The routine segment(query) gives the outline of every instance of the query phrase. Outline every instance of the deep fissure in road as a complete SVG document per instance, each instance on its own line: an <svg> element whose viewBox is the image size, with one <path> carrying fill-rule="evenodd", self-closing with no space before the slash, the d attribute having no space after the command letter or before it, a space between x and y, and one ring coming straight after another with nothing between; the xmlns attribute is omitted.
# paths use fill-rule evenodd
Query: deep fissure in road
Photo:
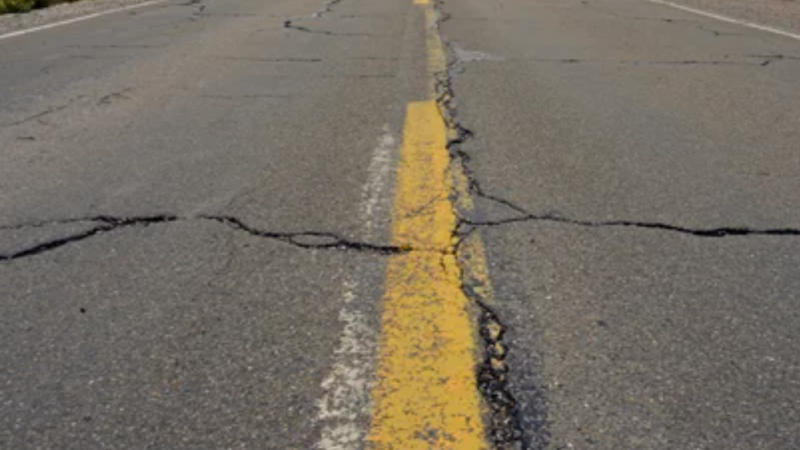
<svg viewBox="0 0 800 450"><path fill-rule="evenodd" d="M486 197L467 162L468 156L460 147L473 136L473 132L458 120L455 96L452 85L452 76L458 60L452 56L454 51L444 37L439 33L445 47L448 60L443 71L434 74L434 92L438 109L448 131L446 148L450 156L451 171L462 174L466 181L466 192L461 192L455 187L451 193L457 224L451 232L460 273L460 289L478 310L477 326L482 342L482 360L477 368L477 386L489 410L487 433L494 450L502 450L542 448L550 442L545 422L540 429L531 430L536 438L526 438L521 426L519 406L509 386L510 369L506 361L508 347L504 339L506 328L499 316L490 306L473 279L459 256L469 234L462 235L463 213L459 208L458 195L476 195ZM435 21L431 26L438 28L449 16L443 9L443 1L436 1L433 6L436 13ZM536 439L544 445L532 446L532 439ZM546 417L545 411L540 417Z"/></svg>
<svg viewBox="0 0 800 450"><path fill-rule="evenodd" d="M192 221L209 221L222 224L255 237L275 240L304 249L321 249L354 251L385 255L399 254L414 251L434 251L431 250L371 243L351 240L331 232L310 231L292 232L278 232L262 230L248 224L237 217L221 215L205 215L193 217L185 217L174 215L129 216L97 215L93 216L35 222L14 225L0 226L0 230L20 230L55 225L80 224L82 223L93 224L91 228L29 246L25 248L0 255L0 263L9 262L41 254L103 234L122 229Z"/></svg>
<svg viewBox="0 0 800 450"><path fill-rule="evenodd" d="M452 84L453 75L464 70L464 65L451 45L441 36L448 49L448 61L445 71L435 74L436 100L443 119L450 133L447 146L454 169L461 172L467 180L467 194L501 204L515 213L515 217L499 220L476 221L468 219L463 211L455 210L459 223L453 234L456 244L453 248L457 255L465 241L482 227L493 227L528 221L546 221L565 225L600 228L607 227L623 227L680 233L703 238L717 238L737 236L800 236L800 229L787 227L762 229L743 226L728 226L696 228L666 223L631 220L592 221L547 214L534 214L511 201L486 192L470 164L470 155L461 147L474 136L474 132L458 121L456 102ZM490 410L488 433L493 447L498 450L522 449L535 450L547 448L551 441L548 418L546 389L543 385L536 386L534 411L524 412L534 416L533 429L522 430L520 407L509 383L509 377L513 376L506 362L508 347L504 339L507 329L494 309L492 309L461 266L461 290L479 308L478 327L484 349L484 355L477 374L479 388ZM783 55L747 55L760 61L701 60L643 61L601 61L619 64L642 65L694 65L767 66L772 62L784 59ZM450 17L443 9L444 0L436 0L435 4L437 13L436 28ZM542 61L569 64L598 62L576 59Z"/></svg>
<svg viewBox="0 0 800 450"><path fill-rule="evenodd" d="M525 215L501 220L477 221L464 220L464 224L474 227L494 227L523 222L546 222L590 228L607 228L611 227L644 229L673 232L705 238L718 238L742 236L800 236L800 228L785 227L781 228L753 228L745 226L699 227L695 228L660 222L620 220L595 221L569 218L569 217L552 214L535 214L525 213Z"/></svg>

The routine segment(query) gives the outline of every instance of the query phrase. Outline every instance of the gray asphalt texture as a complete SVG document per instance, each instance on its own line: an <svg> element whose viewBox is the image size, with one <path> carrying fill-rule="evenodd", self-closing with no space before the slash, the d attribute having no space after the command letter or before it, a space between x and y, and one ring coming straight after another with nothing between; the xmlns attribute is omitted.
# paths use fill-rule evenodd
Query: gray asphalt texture
<svg viewBox="0 0 800 450"><path fill-rule="evenodd" d="M441 29L455 51L453 85L461 124L475 134L459 148L469 156L472 175L488 196L506 201L506 205L485 198L475 218L488 249L498 314L508 328L510 379L528 449L800 449L800 236L795 235L800 223L800 89L800 42L638 1L446 1L444 8L450 16ZM729 228L744 234L719 236L709 231ZM759 231L784 228L787 234L766 236Z"/></svg>
<svg viewBox="0 0 800 450"><path fill-rule="evenodd" d="M779 29L796 33L800 33L800 3L796 0L761 0L757 1L739 0L682 0L679 4L709 12L723 15L734 19L748 21L756 24L769 26Z"/></svg>
<svg viewBox="0 0 800 450"><path fill-rule="evenodd" d="M377 328L384 268L390 247L390 190L381 196L367 226L362 209L375 147L386 132L399 139L407 102L422 99L426 88L423 15L408 0L275 0L172 1L0 41L0 449L314 449L320 441L319 404L342 331L343 286L358 285L355 307ZM517 449L800 449L800 111L800 42L637 0L447 0L438 4L442 37L448 46L453 103L459 124L473 133L456 148L468 157L469 176L482 187L469 223L484 238L496 300L492 307L507 330L510 393L514 396L521 439L508 445ZM790 29L797 19L773 19L765 0L748 19ZM720 13L738 14L719 2L708 7Z"/></svg>
<svg viewBox="0 0 800 450"><path fill-rule="evenodd" d="M319 439L318 406L342 331L343 284L357 282L368 319L377 322L385 253L348 246L346 242L389 244L388 209L374 217L376 230L366 237L358 212L373 152L387 124L397 138L414 84L403 72L425 62L420 38L403 37L412 7L404 2L351 1L337 12L357 18L310 17L324 7L319 1L169 2L0 42L0 253L8 260L0 262L0 449L311 449ZM308 27L362 34L342 37L286 29L283 22L298 18ZM224 221L236 218L247 230Z"/></svg>

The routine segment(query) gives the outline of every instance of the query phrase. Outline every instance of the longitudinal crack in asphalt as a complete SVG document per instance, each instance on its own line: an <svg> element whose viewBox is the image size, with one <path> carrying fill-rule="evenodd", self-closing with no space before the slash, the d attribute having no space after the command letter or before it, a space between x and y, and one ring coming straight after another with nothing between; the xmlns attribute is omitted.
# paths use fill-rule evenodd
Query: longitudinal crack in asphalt
<svg viewBox="0 0 800 450"><path fill-rule="evenodd" d="M537 385L534 392L526 397L526 406L520 406L514 395L513 374L505 360L509 350L504 338L507 329L494 309L487 304L474 280L470 278L465 267L459 266L461 273L461 290L479 309L479 329L484 347L484 358L478 370L477 379L479 388L490 410L489 437L495 450L542 450L550 447L551 437L549 425L546 387ZM451 57L445 71L436 76L437 102L443 118L451 133L447 146L453 163L467 180L468 195L485 199L505 206L517 215L508 219L477 221L468 218L457 210L458 225L451 235L456 241L454 252L458 255L467 239L482 227L495 227L529 221L542 221L574 226L593 227L626 227L680 233L703 238L721 238L735 236L800 236L800 228L755 228L740 226L729 226L702 228L694 228L666 223L628 220L593 221L577 219L551 214L533 214L511 201L488 193L481 184L470 164L470 156L461 146L475 135L458 120L452 85L452 74L463 70L463 63ZM752 55L748 57L763 59L762 67L770 62L790 59L779 55ZM447 16L441 12L442 0L436 3L440 13L440 22L446 20ZM676 61L669 64L700 64L695 61ZM522 429L522 411L525 407L526 429ZM582 60L566 60L562 63L578 63Z"/></svg>
<svg viewBox="0 0 800 450"><path fill-rule="evenodd" d="M742 236L800 236L800 228L789 227L759 228L744 226L692 227L663 222L620 219L598 221L570 217L554 214L536 214L511 201L487 192L480 182L471 165L471 156L461 148L462 144L474 136L474 132L466 128L457 120L455 114L456 110L451 85L451 75L464 70L464 62L455 57L449 59L447 72L437 75L437 99L445 121L453 133L448 144L451 157L460 167L468 181L468 188L470 195L488 200L506 207L516 213L511 218L478 221L459 215L458 245L479 228L501 226L524 222L548 222L566 225L596 228L613 227L646 229L685 234L703 238L720 238ZM757 60L752 62L727 60L622 61L617 63L669 65L734 64L765 66L774 61L800 61L800 56L780 54L748 54L743 57ZM571 64L598 62L603 61L578 59L538 59L538 61ZM439 0L437 6L439 13L439 23L446 21L451 17L440 9L443 2Z"/></svg>
<svg viewBox="0 0 800 450"><path fill-rule="evenodd" d="M324 3L322 8L318 11L312 14L312 18L321 18L326 14L332 12L334 7L343 0L329 0Z"/></svg>
<svg viewBox="0 0 800 450"><path fill-rule="evenodd" d="M488 304L464 263L459 257L462 246L471 232L463 233L463 220L458 207L458 195L469 195L481 197L501 203L516 210L516 206L485 193L470 168L468 155L461 149L461 145L473 137L473 133L458 120L454 93L452 86L452 73L458 70L459 59L451 57L454 48L441 36L443 43L447 47L448 61L444 70L434 74L436 102L442 118L448 130L447 149L450 155L453 170L463 173L468 186L466 193L452 189L453 205L458 222L450 234L455 242L453 250L457 258L462 293L478 308L478 327L483 343L483 359L476 374L478 387L489 409L488 437L494 450L508 450L533 447L526 441L521 425L518 404L509 386L509 368L506 362L507 346L503 339L506 329L499 316ZM443 0L434 3L437 16L435 21L431 26L437 27L450 16L443 9ZM536 432L543 443L549 442L549 434L544 426Z"/></svg>
<svg viewBox="0 0 800 450"><path fill-rule="evenodd" d="M330 232L311 231L291 232L278 232L262 230L248 224L237 217L220 215L206 215L194 217L183 217L175 215L123 216L98 215L94 216L35 222L13 225L0 226L0 230L20 230L70 224L93 224L90 228L32 245L25 248L0 255L0 263L9 262L46 253L61 247L117 230L135 227L142 227L179 222L198 221L212 221L256 237L275 240L304 249L322 249L363 252L384 255L400 254L415 251L437 251L426 249L416 249L406 246L385 245L351 240Z"/></svg>
<svg viewBox="0 0 800 450"><path fill-rule="evenodd" d="M445 41L448 48L448 61L445 71L435 74L436 100L442 117L449 131L447 146L453 165L466 177L468 195L483 198L505 206L517 215L509 219L478 221L468 219L456 209L458 224L451 234L456 243L453 250L457 256L468 238L481 227L501 226L524 221L545 221L568 225L590 227L627 227L680 233L705 238L720 238L734 236L800 236L800 228L755 228L740 226L696 228L659 222L624 220L595 221L576 219L550 214L533 214L513 202L491 194L485 191L470 164L470 156L461 146L474 137L474 133L458 120L457 107L452 85L452 75L463 70L463 62L454 56L453 46ZM495 310L488 305L460 261L461 290L479 309L479 328L485 351L477 376L478 386L491 412L488 434L494 448L498 450L523 449L543 449L550 445L550 435L548 427L546 394L543 387L539 387L533 413L536 417L536 430L523 431L521 425L520 408L509 383L509 368L506 363L507 347L504 341L506 328ZM645 65L754 65L767 66L770 62L786 59L782 56L762 55L751 55L747 57L761 61L708 60L642 61L616 61L620 64ZM437 27L450 17L442 10L443 0L435 2L438 19L433 25ZM568 64L576 64L589 61L576 59L550 61ZM454 191L453 196L464 195Z"/></svg>

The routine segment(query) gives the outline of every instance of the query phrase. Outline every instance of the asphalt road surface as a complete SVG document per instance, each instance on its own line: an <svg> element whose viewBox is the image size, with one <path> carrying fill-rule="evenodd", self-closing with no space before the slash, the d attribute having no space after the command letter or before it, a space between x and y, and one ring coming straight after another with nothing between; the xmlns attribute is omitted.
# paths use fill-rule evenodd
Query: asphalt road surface
<svg viewBox="0 0 800 450"><path fill-rule="evenodd" d="M74 22L0 37L0 449L534 450L561 449L644 450L791 450L800 448L800 36L791 23L736 23L644 0L274 0L160 0Z"/></svg>

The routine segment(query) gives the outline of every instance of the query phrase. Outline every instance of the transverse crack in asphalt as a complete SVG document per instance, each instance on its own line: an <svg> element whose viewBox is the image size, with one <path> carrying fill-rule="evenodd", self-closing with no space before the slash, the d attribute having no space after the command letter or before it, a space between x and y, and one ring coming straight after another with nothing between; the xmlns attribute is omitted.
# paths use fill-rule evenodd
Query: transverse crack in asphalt
<svg viewBox="0 0 800 450"><path fill-rule="evenodd" d="M36 120L40 120L46 116L63 110L69 107L73 102L79 99L73 99L61 105L50 107L43 111L27 117L5 124L0 124L0 128L4 128L21 125Z"/></svg>
<svg viewBox="0 0 800 450"><path fill-rule="evenodd" d="M704 228L694 228L660 222L621 220L595 221L577 219L551 214L528 214L518 217L491 221L471 221L467 219L462 220L464 224L473 227L490 227L506 225L514 223L534 221L545 222L550 222L592 228L617 227L638 228L673 232L707 238L720 238L738 236L800 236L800 228L754 228L742 226L728 226Z"/></svg>
<svg viewBox="0 0 800 450"><path fill-rule="evenodd" d="M108 44L86 45L75 44L77 45L67 45L62 48L87 49L113 49L136 50L164 49L168 46L165 44Z"/></svg>
<svg viewBox="0 0 800 450"><path fill-rule="evenodd" d="M27 247L23 249L4 254L0 253L0 264L42 254L64 246L88 239L95 236L126 228L139 227L190 221L212 221L246 233L252 236L275 240L304 249L322 249L354 251L384 255L404 254L414 251L435 251L437 250L417 249L405 246L385 245L350 240L330 232L309 231L297 232L272 232L258 229L233 216L213 215L206 215L194 217L183 217L174 215L124 216L97 215L96 216L37 222L23 224L0 226L0 230L21 230L55 225L76 224L85 223L94 225L93 227Z"/></svg>
<svg viewBox="0 0 800 450"><path fill-rule="evenodd" d="M307 33L315 34L319 34L329 36L352 37L380 37L374 34L364 33L357 33L337 32L325 30L318 30L312 29L299 25L295 24L293 20L285 20L283 24L284 28Z"/></svg>
<svg viewBox="0 0 800 450"><path fill-rule="evenodd" d="M654 61L642 60L600 60L569 58L536 58L530 60L534 62L564 64L610 64L636 66L700 66L704 65L709 66L767 66L771 61L779 58L762 57L760 61L711 60L698 60L694 59L684 60L674 60Z"/></svg>
<svg viewBox="0 0 800 450"><path fill-rule="evenodd" d="M324 3L323 8L316 12L312 14L312 18L316 18L315 19L323 17L326 14L333 11L333 8L343 0L329 0Z"/></svg>
<svg viewBox="0 0 800 450"><path fill-rule="evenodd" d="M330 36L369 36L368 34L348 33L340 33L323 30L314 30L294 23L304 19L303 17L298 17L296 18L290 18L285 20L283 24L284 28L307 33L316 34L320 34ZM311 15L311 19L320 19L326 14L332 12L334 7L344 0L329 0L324 3L322 8Z"/></svg>
<svg viewBox="0 0 800 450"><path fill-rule="evenodd" d="M800 62L800 56L795 56L780 54L766 54L760 55L754 54L752 55L747 55L747 57L754 58L759 58L765 60L760 64L763 66L767 66L773 62L780 61L785 61Z"/></svg>
<svg viewBox="0 0 800 450"><path fill-rule="evenodd" d="M102 97L97 101L97 105L103 106L104 105L109 105L118 101L127 100L131 98L128 94L134 89L131 88L127 88L119 91L113 92Z"/></svg>
<svg viewBox="0 0 800 450"><path fill-rule="evenodd" d="M322 62L322 58L313 58L291 57L268 58L264 57L233 56L222 56L215 59L219 59L235 61L258 62L270 63L275 62L283 62L306 63L318 63Z"/></svg>
<svg viewBox="0 0 800 450"><path fill-rule="evenodd" d="M464 243L478 228L498 226L527 221L546 221L569 225L589 227L627 227L674 232L700 237L719 238L733 236L800 236L800 229L788 228L760 229L728 226L709 228L694 228L658 222L622 220L596 221L573 219L551 214L538 215L532 214L512 202L486 192L470 166L470 155L460 147L475 134L458 120L452 84L452 75L463 70L463 63L454 56L453 45L445 41L449 56L445 72L435 74L436 100L443 119L449 131L447 146L452 162L466 176L468 193L503 205L516 212L520 216L502 220L474 221L465 218L457 210L458 224L451 234L456 243L453 250L457 256ZM536 450L547 448L550 442L546 395L543 387L537 387L535 411L530 412L536 417L534 429L524 433L521 427L520 410L508 382L509 368L505 362L507 350L503 340L506 328L494 310L490 308L474 287L474 280L467 279L465 268L460 264L462 292L477 305L480 312L479 329L485 348L484 358L477 375L479 388L491 411L489 435L495 450L525 449ZM764 59L760 62L703 60L667 61L623 61L618 64L655 65L767 65L772 61L786 59L783 55L751 55L747 57ZM438 15L435 27L449 19L449 15L442 10L443 0L437 0L435 4ZM550 61L571 64L590 61L576 59L552 60Z"/></svg>
<svg viewBox="0 0 800 450"><path fill-rule="evenodd" d="M41 124L48 124L44 119L51 115L62 112L77 103L87 99L82 95L67 100L61 104L48 107L42 111L20 119L6 123L0 123L0 128L9 128L27 124L31 122L37 121ZM127 100L131 98L128 94L134 89L126 88L121 90L110 93L101 97L95 102L97 106L108 106L122 100Z"/></svg>
<svg viewBox="0 0 800 450"><path fill-rule="evenodd" d="M292 98L296 95L286 94L249 94L235 95L213 94L206 94L199 97L204 99L225 100L232 101L249 100L272 99L281 99Z"/></svg>
<svg viewBox="0 0 800 450"><path fill-rule="evenodd" d="M510 201L486 192L470 165L471 159L469 154L461 148L462 144L473 137L474 133L465 127L457 120L451 84L451 74L464 71L464 63L458 60L457 55L448 62L447 72L437 76L437 101L446 124L454 132L448 143L451 158L458 163L468 181L469 194L503 205L516 212L519 216L497 220L475 221L459 215L458 245L478 228L501 226L516 223L533 221L550 222L576 226L600 228L605 227L620 227L649 229L686 234L706 238L718 238L738 236L800 236L800 228L785 227L777 228L754 228L745 226L690 227L661 222L626 220L616 220L596 221L572 218L553 214L535 214ZM647 64L674 64L681 65L704 64L740 64L765 66L772 61L800 61L800 56L777 54L749 54L744 57L764 60L760 63L751 63L731 61L707 61L697 60L675 61L631 61L628 63ZM602 62L582 59L538 59L542 61L572 64L587 62ZM439 24L447 20L451 17L440 10ZM437 0L437 6L443 5L443 0Z"/></svg>

